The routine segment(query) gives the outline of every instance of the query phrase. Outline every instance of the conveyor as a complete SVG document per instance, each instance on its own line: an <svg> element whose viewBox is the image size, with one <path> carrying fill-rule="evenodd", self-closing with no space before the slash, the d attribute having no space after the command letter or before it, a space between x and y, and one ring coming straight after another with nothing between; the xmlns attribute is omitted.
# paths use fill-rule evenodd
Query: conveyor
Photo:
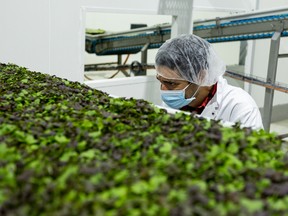
<svg viewBox="0 0 288 216"><path fill-rule="evenodd" d="M207 40L211 43L236 41L271 38L274 32L281 30L281 36L283 37L288 36L288 12L283 14L270 15L259 17L253 17L245 18L244 15L234 17L244 17L241 19L229 18L217 18L209 20L194 22L193 33ZM147 43L148 45L147 49L159 48L166 40L170 38L171 30L171 25L167 24L163 24L152 27L144 28L110 34L96 35L86 35L86 51L89 53L94 53L98 55L132 54L139 52Z"/></svg>
<svg viewBox="0 0 288 216"><path fill-rule="evenodd" d="M287 53L279 55L280 37L288 37L288 8L283 8L279 9L255 12L220 18L210 19L194 22L193 33L205 39L211 43L253 40L260 39L271 38L271 43L269 57L268 71L266 81L245 75L226 73L232 77L238 79L265 87L265 98L263 112L263 120L264 128L269 131L273 104L274 90L280 90L287 93L287 86L275 84L278 58L288 57ZM164 24L146 28L141 28L128 31L110 34L96 35L86 35L86 51L98 55L113 55L132 54L137 53L141 51L142 57L141 63L145 66L147 57L147 49L159 48L166 40L170 38L171 32L171 25L167 24ZM85 71L91 70L92 68L97 69L97 65L85 65Z"/></svg>
<svg viewBox="0 0 288 216"><path fill-rule="evenodd" d="M132 54L140 52L143 47L147 44L149 44L147 49L159 48L164 42L170 38L171 29L171 25L163 24L165 25L158 25L154 27L146 27L124 32L120 32L111 34L95 35L96 36L87 34L86 37L86 51L89 53L94 53L98 55L104 55L127 54Z"/></svg>

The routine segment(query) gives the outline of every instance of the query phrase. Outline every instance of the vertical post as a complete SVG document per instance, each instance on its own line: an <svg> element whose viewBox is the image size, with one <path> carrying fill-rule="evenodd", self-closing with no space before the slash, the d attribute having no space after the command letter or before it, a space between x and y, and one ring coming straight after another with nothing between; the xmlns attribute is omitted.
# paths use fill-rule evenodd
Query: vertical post
<svg viewBox="0 0 288 216"><path fill-rule="evenodd" d="M178 16L172 16L171 29L171 36L169 37L174 38L176 37L180 34L182 33L179 33L179 20Z"/></svg>
<svg viewBox="0 0 288 216"><path fill-rule="evenodd" d="M149 43L146 43L141 50L141 64L145 66L147 65L147 52L149 45ZM147 74L147 70L145 69L143 69L143 72L142 70L141 75L145 75Z"/></svg>
<svg viewBox="0 0 288 216"><path fill-rule="evenodd" d="M192 13L193 11L193 0L160 0L159 3L158 10L158 14L165 15L171 15L172 17L171 32L171 38L173 38L179 35L184 34L191 34L193 31Z"/></svg>
<svg viewBox="0 0 288 216"><path fill-rule="evenodd" d="M269 58L269 62L267 76L267 83L274 84L275 82L277 69L278 59L279 50L281 33L283 31L278 31L273 34L271 41ZM265 92L265 96L263 114L263 125L265 130L269 132L270 128L271 118L273 105L274 91L273 89L266 88Z"/></svg>
<svg viewBox="0 0 288 216"><path fill-rule="evenodd" d="M117 56L117 64L120 65L122 64L122 56L123 55L119 54Z"/></svg>
<svg viewBox="0 0 288 216"><path fill-rule="evenodd" d="M244 66L245 64L246 57L247 53L247 49L248 43L247 41L240 41L240 46L239 61L239 65L240 65Z"/></svg>

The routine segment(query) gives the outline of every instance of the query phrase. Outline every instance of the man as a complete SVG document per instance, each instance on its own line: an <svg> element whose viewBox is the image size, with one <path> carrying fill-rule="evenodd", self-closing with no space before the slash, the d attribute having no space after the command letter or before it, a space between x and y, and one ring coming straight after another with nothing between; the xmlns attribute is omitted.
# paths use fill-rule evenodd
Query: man
<svg viewBox="0 0 288 216"><path fill-rule="evenodd" d="M206 40L194 35L183 35L166 41L159 49L155 58L157 74L157 78L161 83L161 97L165 104L172 108L195 113L207 118L235 123L240 122L242 126L257 129L263 129L261 116L258 108L255 102L249 94L242 89L229 85L223 77L225 70L225 63L218 57L213 48Z"/></svg>

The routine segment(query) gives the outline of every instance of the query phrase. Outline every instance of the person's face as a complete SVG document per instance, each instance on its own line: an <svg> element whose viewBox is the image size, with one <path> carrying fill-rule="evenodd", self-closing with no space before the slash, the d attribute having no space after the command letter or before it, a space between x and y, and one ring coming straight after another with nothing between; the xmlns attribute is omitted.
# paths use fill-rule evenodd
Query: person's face
<svg viewBox="0 0 288 216"><path fill-rule="evenodd" d="M159 74L158 74L156 78L160 81L161 85L161 90L181 90L187 87L185 91L185 97L188 98L192 97L196 91L197 91L198 87L198 85L191 83L188 81L183 80L179 79L173 79L172 77L177 77L178 75L170 69L166 67L158 67L157 70ZM176 75L174 76L173 76L173 72Z"/></svg>

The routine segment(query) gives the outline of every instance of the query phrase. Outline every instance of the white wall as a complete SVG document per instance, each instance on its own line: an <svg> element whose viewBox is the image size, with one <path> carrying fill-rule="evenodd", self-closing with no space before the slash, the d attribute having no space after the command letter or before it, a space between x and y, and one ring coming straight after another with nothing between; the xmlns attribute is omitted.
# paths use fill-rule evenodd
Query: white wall
<svg viewBox="0 0 288 216"><path fill-rule="evenodd" d="M19 65L29 67L33 70L49 72L50 49L49 44L50 37L49 12L50 8L49 1L25 0L26 1L8 0L1 0L0 5L0 62L5 63L15 63Z"/></svg>
<svg viewBox="0 0 288 216"><path fill-rule="evenodd" d="M92 7L96 10L101 11L109 11L123 13L136 13L157 14L158 1L152 0L147 0L143 1L137 0L125 0L120 1L114 0L84 0L80 1L60 0L47 0L43 1L35 0L1 0L0 5L0 22L1 30L0 39L0 62L5 63L12 63L29 68L30 70L34 70L59 76L60 77L82 82L83 81L84 63L85 17L83 14L86 6Z"/></svg>
<svg viewBox="0 0 288 216"><path fill-rule="evenodd" d="M75 1L67 0L1 0L0 3L0 24L1 28L0 41L0 62L5 63L13 63L33 70L51 74L61 77L82 82L84 79L83 75L84 69L84 41L85 15L86 11L104 12L128 14L157 14L159 0L104 0L79 0ZM228 0L202 0L204 1L195 0L197 6L210 9L216 6L218 10L225 8L229 10L234 7L241 7L241 11L246 6L241 3L232 2ZM243 2L250 2L248 0Z"/></svg>

